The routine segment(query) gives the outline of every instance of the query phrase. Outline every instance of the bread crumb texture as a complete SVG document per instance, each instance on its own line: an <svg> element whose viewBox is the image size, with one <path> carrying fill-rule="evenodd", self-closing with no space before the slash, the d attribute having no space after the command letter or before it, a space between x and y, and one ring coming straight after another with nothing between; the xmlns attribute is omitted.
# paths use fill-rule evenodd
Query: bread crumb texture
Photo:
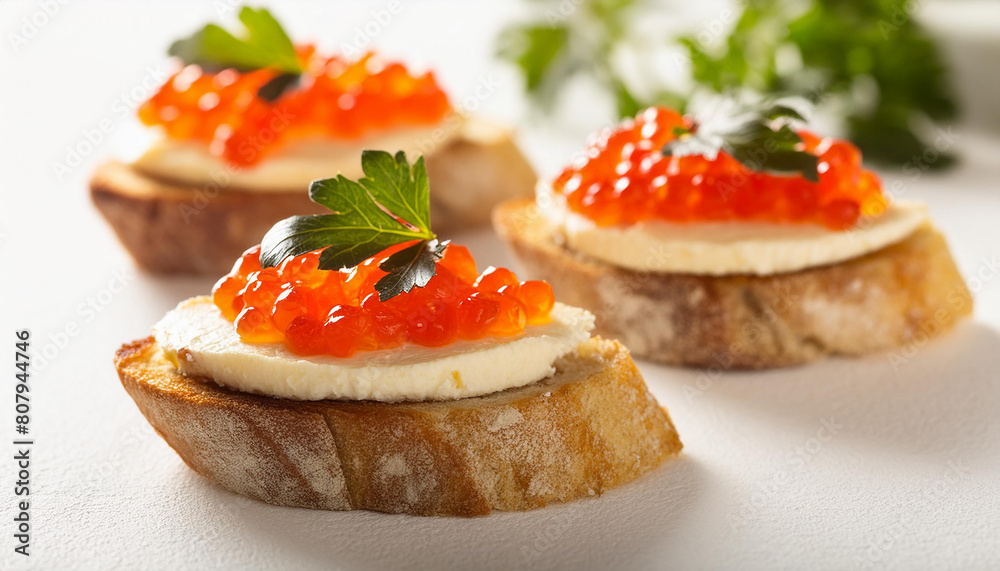
<svg viewBox="0 0 1000 571"><path fill-rule="evenodd" d="M152 337L124 345L115 356L121 382L149 421L191 468L226 488L272 504L334 510L361 509L418 515L478 516L498 511L528 510L600 493L639 477L680 452L682 446L671 420L647 389L627 350L615 341L592 339L555 363L557 374L537 383L481 397L442 402L382 403L366 401L289 401L230 391L206 379L184 377L167 361Z"/></svg>
<svg viewBox="0 0 1000 571"><path fill-rule="evenodd" d="M595 316L595 333L620 340L637 356L662 363L721 368L751 369L797 365L829 355L858 355L885 350L942 334L972 312L973 301L941 234L927 224L902 241L872 253L835 264L767 276L731 275L718 276L633 271L613 266L569 250L556 239L552 228L532 200L502 204L494 213L494 225L527 270L526 276L549 281L560 302L590 310Z"/></svg>

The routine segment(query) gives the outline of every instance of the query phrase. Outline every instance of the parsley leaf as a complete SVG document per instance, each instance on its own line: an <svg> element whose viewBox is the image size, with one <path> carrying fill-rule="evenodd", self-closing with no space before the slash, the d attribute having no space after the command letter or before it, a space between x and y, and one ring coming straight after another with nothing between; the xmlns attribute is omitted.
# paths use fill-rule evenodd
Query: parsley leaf
<svg viewBox="0 0 1000 571"><path fill-rule="evenodd" d="M301 75L293 73L284 73L276 76L267 82L258 89L257 95L261 98L269 102L275 102L282 94L298 85Z"/></svg>
<svg viewBox="0 0 1000 571"><path fill-rule="evenodd" d="M937 45L915 17L898 18L899 6L891 2L810 0L794 7L788 2L747 2L736 25L725 40L723 51L715 50L691 36L682 40L689 53L695 80L719 92L741 85L766 93L797 93L817 101L829 99L841 111L849 138L862 149L865 159L901 167L930 147L929 134L922 124L953 118L957 109L949 87L948 72ZM802 64L784 71L776 64L783 54L794 53ZM942 159L928 165L933 168L947 167L952 161L950 155L942 155Z"/></svg>
<svg viewBox="0 0 1000 571"><path fill-rule="evenodd" d="M515 63L522 69L525 79L525 90L532 94L540 92L552 70L558 63L559 58L566 52L569 34L566 27L553 27L542 25L532 25L521 27L511 27L504 30L501 34L499 41L498 56Z"/></svg>
<svg viewBox="0 0 1000 571"><path fill-rule="evenodd" d="M412 167L412 173L404 152L400 151L394 156L384 151L365 150L362 154L362 167L366 177L358 182L373 195L378 195L380 203L390 211L400 216L414 227L430 229L429 194L429 184L423 156L419 158Z"/></svg>
<svg viewBox="0 0 1000 571"><path fill-rule="evenodd" d="M657 3L640 0L575 0L568 11L560 0L533 1L534 18L510 25L499 37L499 56L516 66L524 78L526 91L533 101L551 109L558 95L582 76L592 80L614 99L619 117L632 117L637 109L659 104L683 112L689 97L703 90L722 93L737 87L766 95L794 94L806 97L816 103L830 101L826 108L841 118L849 138L861 148L867 160L905 167L931 146L932 125L956 117L957 107L949 82L949 71L938 45L917 18L901 16L898 2L861 0L805 0L794 2L767 0L742 1L735 25L725 31L714 29L718 21L706 22L688 35L657 34L641 20L658 13ZM675 92L676 82L657 81L652 73L624 73L620 55L639 45L644 59L655 62L663 55L689 67L693 88ZM926 166L941 169L955 162L950 154L944 154ZM685 55L675 53L679 46Z"/></svg>
<svg viewBox="0 0 1000 571"><path fill-rule="evenodd" d="M186 64L196 64L206 69L215 70L230 68L246 71L268 68L290 73L301 73L303 69L290 39L268 10L243 7L239 13L239 18L245 28L243 37L239 37L215 24L209 24L191 36L174 42L169 48L168 53L181 59Z"/></svg>
<svg viewBox="0 0 1000 571"><path fill-rule="evenodd" d="M443 253L449 243L448 241L440 242L435 239L419 242L395 253L388 257L379 267L388 274L375 283L375 288L379 293L379 301L384 301L402 293L408 293L414 287L424 287L435 274L437 261L443 257Z"/></svg>
<svg viewBox="0 0 1000 571"><path fill-rule="evenodd" d="M515 23L504 28L498 38L497 56L518 67L524 78L525 90L543 109L552 109L559 91L578 75L590 75L606 90L613 93L618 111L624 115L634 115L635 110L644 107L619 73L618 67L612 60L612 51L632 35L629 19L632 8L643 0L575 0L569 10L556 0L536 3L539 19L544 18L545 22L537 21Z"/></svg>
<svg viewBox="0 0 1000 571"><path fill-rule="evenodd" d="M309 194L311 200L331 210L332 214L290 217L275 224L262 238L260 259L262 267L274 267L290 256L296 256L322 249L319 261L320 269L333 270L354 266L391 246L416 241L417 243L391 255L379 267L389 273L376 283L382 301L417 287L423 287L435 272L434 262L439 258L449 242L438 242L430 227L429 183L422 156L411 167L402 150L394 156L384 151L363 151L362 167L366 177L357 182L340 175L335 178L316 180L310 185Z"/></svg>
<svg viewBox="0 0 1000 571"><path fill-rule="evenodd" d="M690 130L675 131L678 137L665 145L662 151L667 156L703 155L714 159L719 151L724 151L748 168L760 172L797 173L813 182L818 182L818 158L813 154L796 148L802 141L800 136L789 127L788 120L804 121L804 113L796 109L802 104L785 99L765 103L756 108L749 108L744 104L731 101L724 101L715 107L715 115L696 120L695 127Z"/></svg>
<svg viewBox="0 0 1000 571"><path fill-rule="evenodd" d="M175 41L168 50L169 55L180 58L185 65L196 64L208 71L218 71L229 68L244 72L262 69L271 69L281 73L259 89L258 96L272 102L288 89L297 84L297 80L304 70L291 40L278 21L265 8L255 9L243 6L238 15L244 28L238 36L215 24L210 24L188 37Z"/></svg>

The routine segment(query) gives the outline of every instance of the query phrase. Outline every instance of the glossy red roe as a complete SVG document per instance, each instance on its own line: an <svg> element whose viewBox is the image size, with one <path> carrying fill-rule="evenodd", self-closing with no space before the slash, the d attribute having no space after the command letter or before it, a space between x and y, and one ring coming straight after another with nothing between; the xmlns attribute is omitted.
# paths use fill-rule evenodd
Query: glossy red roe
<svg viewBox="0 0 1000 571"><path fill-rule="evenodd" d="M340 139L358 139L380 129L436 124L451 110L448 99L431 72L416 77L399 63L382 61L370 53L356 61L349 62L337 56L326 58L316 55L313 46L298 47L299 59L307 69L298 86L271 103L257 96L258 89L278 74L271 69L242 73L229 68L212 74L192 64L173 75L137 112L144 124L160 126L171 139L204 141L212 153L237 166L253 165L290 140L319 136Z"/></svg>
<svg viewBox="0 0 1000 571"><path fill-rule="evenodd" d="M407 332L409 339L418 344L431 347L437 347L449 344L457 338L457 313L456 308L440 298L427 296L419 296L423 298L419 303L411 307L406 315Z"/></svg>
<svg viewBox="0 0 1000 571"><path fill-rule="evenodd" d="M490 333L497 335L515 335L522 332L527 323L527 312L524 303L511 293L500 293L498 317L490 328Z"/></svg>
<svg viewBox="0 0 1000 571"><path fill-rule="evenodd" d="M328 348L324 335L325 329L324 324L317 319L308 315L301 315L294 318L286 328L284 341L287 348L294 353L305 356L321 354L327 352Z"/></svg>
<svg viewBox="0 0 1000 571"><path fill-rule="evenodd" d="M227 319L232 320L242 340L249 343L281 343L298 355L329 355L345 358L360 352L396 348L408 343L432 347L445 346L457 340L521 334L528 325L549 321L554 302L551 286L541 281L519 281L514 273L504 268L489 267L481 274L477 274L475 260L463 246L449 245L436 269L436 275L424 286L381 302L374 285L387 273L378 267L392 253L407 246L403 244L389 249L348 270L334 271L318 270L318 252L286 259L276 268L259 268L259 246L249 249L235 265L231 273L218 281L213 291L213 301Z"/></svg>
<svg viewBox="0 0 1000 571"><path fill-rule="evenodd" d="M329 354L339 357L348 357L360 350L373 350L379 348L373 334L373 325L370 318L360 307L348 305L338 305L331 310L324 325L321 337Z"/></svg>
<svg viewBox="0 0 1000 571"><path fill-rule="evenodd" d="M516 291L519 287L519 282L515 274L511 271L505 268L498 268L491 266L482 273L475 283L476 287L485 291L499 292L505 287Z"/></svg>
<svg viewBox="0 0 1000 571"><path fill-rule="evenodd" d="M457 245L450 245L445 251L442 259L439 263L439 266L446 268L458 278L464 282L473 284L478 276L478 272L474 258L466 247Z"/></svg>
<svg viewBox="0 0 1000 571"><path fill-rule="evenodd" d="M273 304L271 312L273 322L278 329L282 331L286 330L293 320L301 316L309 316L318 314L318 307L315 294L307 287L297 285L286 288L278 295Z"/></svg>
<svg viewBox="0 0 1000 571"><path fill-rule="evenodd" d="M527 321L530 324L544 323L548 319L555 302L554 295L551 286L545 281L525 281L520 284L519 297L525 306Z"/></svg>
<svg viewBox="0 0 1000 571"><path fill-rule="evenodd" d="M236 330L243 341L251 343L271 343L280 341L283 336L274 326L266 310L257 307L249 306L239 312L235 320Z"/></svg>
<svg viewBox="0 0 1000 571"><path fill-rule="evenodd" d="M496 293L490 292L477 291L463 300L459 307L458 334L465 339L476 339L486 336L499 316L501 295Z"/></svg>
<svg viewBox="0 0 1000 571"><path fill-rule="evenodd" d="M375 339L379 349L391 349L402 345L408 339L406 322L402 313L401 313L388 304L380 301L377 293L370 293L362 303L362 308L369 318L372 325Z"/></svg>
<svg viewBox="0 0 1000 571"><path fill-rule="evenodd" d="M800 132L802 149L818 156L819 183L813 183L798 175L780 175L752 171L722 151L714 160L698 155L679 157L662 156L661 148L675 137L675 128L691 129L694 124L670 109L653 107L612 129L607 129L594 137L579 159L563 170L553 183L554 190L564 196L568 207L601 225L630 224L646 220L659 219L675 222L703 222L741 220L777 223L817 223L838 231L854 226L861 215L879 216L887 205L878 176L862 168L860 151L849 142L835 139L822 139L807 131Z"/></svg>

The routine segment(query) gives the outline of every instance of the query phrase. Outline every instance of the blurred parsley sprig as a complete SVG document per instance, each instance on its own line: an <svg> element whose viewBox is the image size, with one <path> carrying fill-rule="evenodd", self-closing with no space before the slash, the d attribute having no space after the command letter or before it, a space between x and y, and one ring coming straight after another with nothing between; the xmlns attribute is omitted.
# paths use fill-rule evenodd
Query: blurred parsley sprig
<svg viewBox="0 0 1000 571"><path fill-rule="evenodd" d="M635 7L643 0L575 0L569 13L563 13L562 8L566 3L562 0L534 2L540 7L545 6L544 20L507 26L498 37L498 56L518 66L524 77L526 91L538 104L550 110L568 79L579 74L590 75L607 91L614 95L618 114L623 117L635 114L639 109L648 106L636 98L624 77L618 71L611 58L612 52L627 39Z"/></svg>
<svg viewBox="0 0 1000 571"><path fill-rule="evenodd" d="M930 145L927 126L956 116L956 105L949 88L947 71L937 46L922 27L890 0L810 0L796 3L783 0L746 0L738 20L720 45L704 45L694 34L668 39L681 45L690 59L691 75L695 87L720 92L747 89L769 95L792 94L820 103L828 97L838 99L848 137L861 148L867 158L883 164L900 166L920 156ZM643 95L618 71L612 59L614 51L625 44L634 21L642 16L643 0L578 0L578 6L568 14L559 13L559 1L546 2L545 21L512 24L500 34L498 54L518 67L524 76L526 92L536 101L550 109L561 89L574 75L590 75L615 98L618 114L624 118L651 104L665 104L682 110L691 94L665 88ZM945 154L927 167L937 168L950 165L953 157ZM802 65L783 65L790 55Z"/></svg>

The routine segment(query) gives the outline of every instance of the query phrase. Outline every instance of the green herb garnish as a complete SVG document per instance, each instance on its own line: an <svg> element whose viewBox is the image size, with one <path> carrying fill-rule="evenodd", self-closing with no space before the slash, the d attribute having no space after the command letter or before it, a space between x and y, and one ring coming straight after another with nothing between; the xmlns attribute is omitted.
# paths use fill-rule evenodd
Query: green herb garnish
<svg viewBox="0 0 1000 571"><path fill-rule="evenodd" d="M642 0L581 0L573 3L567 10L564 2L555 1L534 3L535 8L548 7L537 21L513 24L504 28L499 36L497 51L498 56L516 65L524 75L526 92L547 110L552 108L558 94L571 78L578 75L589 75L604 89L614 95L619 116L633 116L642 106L612 60L612 53L627 40L632 23L630 10Z"/></svg>
<svg viewBox="0 0 1000 571"><path fill-rule="evenodd" d="M423 157L419 158L411 167L402 151L393 156L385 151L367 151L362 152L362 167L366 176L357 182L342 176L312 182L309 189L310 199L331 210L333 214L290 217L278 223L269 230L262 240L260 260L262 267L275 267L287 257L323 249L319 262L320 269L333 270L354 266L392 246L412 241L416 243L388 257L379 267L388 273L375 284L381 302L424 285L435 275L435 262L441 258L448 242L439 242L430 227L430 203L429 184Z"/></svg>
<svg viewBox="0 0 1000 571"><path fill-rule="evenodd" d="M304 70L291 40L278 21L264 8L256 9L244 7L239 10L239 19L245 28L237 35L215 24L209 24L189 37L175 41L170 47L167 53L181 59L186 65L195 64L210 72L231 68L244 72L262 69L271 69L281 73L258 90L258 96L269 101L274 101L287 90L295 86Z"/></svg>
<svg viewBox="0 0 1000 571"><path fill-rule="evenodd" d="M899 5L892 2L871 2L867 0L811 1L800 4L771 0L745 3L742 14L722 46L707 45L692 35L684 39L697 83L721 91L740 85L765 93L797 93L818 103L831 102L829 108L842 110L847 137L859 146L867 160L903 167L912 161L926 162L920 158L933 141L929 124L954 118L957 107L949 86L949 73L937 44L918 19L908 14L901 18ZM953 164L952 155L945 155L926 165L931 169ZM788 66L786 55L793 54L802 64Z"/></svg>
<svg viewBox="0 0 1000 571"><path fill-rule="evenodd" d="M723 100L714 114L696 122L694 129L674 129L678 137L664 146L662 153L669 156L703 155L713 159L719 151L724 151L748 168L760 172L796 173L813 182L818 182L818 159L816 155L795 148L803 140L789 125L789 121L805 121L803 113L796 109L797 104L784 100L766 102L753 108L731 100Z"/></svg>
<svg viewBox="0 0 1000 571"><path fill-rule="evenodd" d="M740 3L739 12L701 25L684 35L657 34L654 27L640 25L646 16L663 16L666 11L648 0L577 0L566 10L567 2L552 0L532 2L535 17L506 27L498 39L499 55L516 66L524 77L526 92L543 107L550 108L559 92L582 77L593 81L614 99L619 117L633 117L639 109L661 104L682 111L693 94L708 90L721 94L736 88L771 96L787 94L805 97L840 117L847 137L859 146L867 160L898 166L946 167L954 162L948 153L929 163L921 157L932 144L933 124L954 118L957 106L949 85L947 65L936 42L917 19L902 11L898 3L863 0L754 0ZM652 64L666 59L676 61L682 70L690 69L691 91L680 91L665 82L657 82L657 68ZM635 70L623 71L622 56L639 49Z"/></svg>

